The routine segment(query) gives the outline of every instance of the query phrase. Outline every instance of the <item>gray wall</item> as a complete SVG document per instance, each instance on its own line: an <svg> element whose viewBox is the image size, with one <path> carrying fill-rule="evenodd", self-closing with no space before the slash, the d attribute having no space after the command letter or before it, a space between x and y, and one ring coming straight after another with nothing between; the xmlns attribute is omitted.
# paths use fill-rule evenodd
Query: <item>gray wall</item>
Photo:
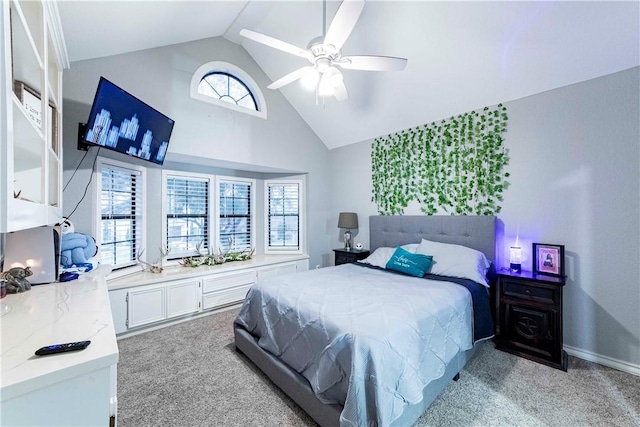
<svg viewBox="0 0 640 427"><path fill-rule="evenodd" d="M257 174L249 171L268 170L290 171L276 176L305 175L307 197L307 247L312 267L328 259L330 235L326 226L329 213L329 151L279 92L266 89L270 81L242 47L219 37L203 40L96 59L74 62L64 76L63 132L64 144L64 184L68 182L84 153L76 150L78 122L86 122L100 75L105 77L175 120L175 124L166 164L174 169L263 178L275 176L275 174ZM268 116L266 120L191 99L189 95L189 85L193 74L198 67L210 61L226 61L239 67L249 74L262 89L267 105ZM144 162L148 168L148 247L157 247L160 242L160 217L151 213L160 211L160 168ZM97 149L93 147L64 193L64 211L67 216L82 197ZM85 197L72 218L78 232L92 233L92 206L95 192L90 187ZM135 159L102 149L100 155L135 163ZM205 166L184 165L190 160ZM170 162L173 156L180 159L180 164ZM259 203L262 199L260 185L258 191ZM262 233L258 232L256 236L261 242ZM261 204L256 212L263 212Z"/></svg>
<svg viewBox="0 0 640 427"><path fill-rule="evenodd" d="M498 265L505 266L508 261L508 248L518 236L525 253L524 266L531 269L531 242L565 244L567 282L564 304L564 345L587 352L640 366L640 226L640 143L639 116L640 67L506 103L509 119L505 143L511 158L509 167L511 186L506 190L499 219L501 236L497 241ZM337 211L353 211L359 213L360 227L354 241L368 244L368 216L377 213L371 198L372 189L370 151L372 140L331 151L332 201L331 224L337 224ZM417 206L409 206L405 214L421 214ZM340 245L338 231L333 234L333 245Z"/></svg>

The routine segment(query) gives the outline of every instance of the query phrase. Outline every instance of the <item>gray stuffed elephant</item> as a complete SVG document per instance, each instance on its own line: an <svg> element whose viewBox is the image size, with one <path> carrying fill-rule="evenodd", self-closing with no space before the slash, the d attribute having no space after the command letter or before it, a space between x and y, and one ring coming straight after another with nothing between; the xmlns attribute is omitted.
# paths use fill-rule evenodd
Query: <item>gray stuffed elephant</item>
<svg viewBox="0 0 640 427"><path fill-rule="evenodd" d="M15 267L5 272L0 273L0 281L6 282L6 288L8 293L17 293L26 291L31 289L31 284L26 278L33 274L29 267L23 268L19 267Z"/></svg>

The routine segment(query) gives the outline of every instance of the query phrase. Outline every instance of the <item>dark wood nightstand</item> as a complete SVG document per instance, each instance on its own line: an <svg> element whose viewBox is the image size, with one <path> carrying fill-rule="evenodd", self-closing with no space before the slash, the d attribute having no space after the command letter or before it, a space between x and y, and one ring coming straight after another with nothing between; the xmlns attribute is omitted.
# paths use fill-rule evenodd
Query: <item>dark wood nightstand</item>
<svg viewBox="0 0 640 427"><path fill-rule="evenodd" d="M548 276L525 271L515 273L504 269L497 271L498 277L496 293L496 348L561 370L567 371L567 355L563 348L562 299L563 289L566 281L564 277Z"/></svg>
<svg viewBox="0 0 640 427"><path fill-rule="evenodd" d="M348 263L351 263L367 258L371 251L363 249L362 250L352 249L349 250L342 248L338 249L332 249L335 253L335 266Z"/></svg>

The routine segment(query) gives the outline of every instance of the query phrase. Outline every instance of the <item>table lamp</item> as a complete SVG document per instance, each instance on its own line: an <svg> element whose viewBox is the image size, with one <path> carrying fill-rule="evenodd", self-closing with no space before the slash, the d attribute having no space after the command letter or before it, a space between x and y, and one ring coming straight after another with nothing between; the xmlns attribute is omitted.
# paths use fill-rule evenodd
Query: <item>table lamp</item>
<svg viewBox="0 0 640 427"><path fill-rule="evenodd" d="M521 247L517 246L510 246L510 267L511 271L516 273L520 273L521 271L522 254Z"/></svg>
<svg viewBox="0 0 640 427"><path fill-rule="evenodd" d="M346 230L344 234L344 238L345 250L351 250L352 246L352 235L350 230L358 228L358 218L356 213L350 212L341 212L339 215L338 228L342 228Z"/></svg>

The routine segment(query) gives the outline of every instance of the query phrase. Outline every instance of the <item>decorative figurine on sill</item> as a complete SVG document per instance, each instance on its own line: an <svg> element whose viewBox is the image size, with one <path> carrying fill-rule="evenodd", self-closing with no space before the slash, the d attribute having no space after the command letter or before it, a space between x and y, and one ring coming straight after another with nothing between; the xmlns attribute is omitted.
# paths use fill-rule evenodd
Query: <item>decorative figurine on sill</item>
<svg viewBox="0 0 640 427"><path fill-rule="evenodd" d="M14 267L5 272L0 273L0 281L6 282L6 289L7 293L18 293L26 291L31 289L31 284L26 278L33 274L30 267L23 268L21 267Z"/></svg>
<svg viewBox="0 0 640 427"><path fill-rule="evenodd" d="M252 259L255 252L255 248L252 248L248 253L246 248L238 252L232 252L231 249L233 246L233 238L229 237L227 250L223 252L222 249L219 249L219 254L212 254L208 250L206 255L202 255L202 246L205 241L200 241L196 246L197 256L193 256L183 257L179 262L180 265L184 267L190 267L209 266L222 264L228 261L246 261Z"/></svg>
<svg viewBox="0 0 640 427"><path fill-rule="evenodd" d="M143 262L141 258L144 252L144 249L139 250L136 257L137 261L145 266L147 266L151 273L161 273L163 270L162 262L166 259L170 252L170 248L166 248L163 246L159 248L161 256L157 259L155 263L149 263L144 261Z"/></svg>

